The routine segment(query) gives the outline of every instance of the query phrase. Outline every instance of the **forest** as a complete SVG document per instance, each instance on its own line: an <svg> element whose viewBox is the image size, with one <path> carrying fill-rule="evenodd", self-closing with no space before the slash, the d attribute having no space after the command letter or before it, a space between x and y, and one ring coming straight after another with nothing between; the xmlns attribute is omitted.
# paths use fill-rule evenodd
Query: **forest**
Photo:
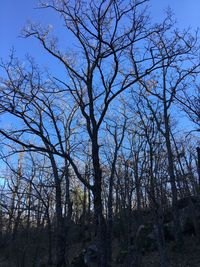
<svg viewBox="0 0 200 267"><path fill-rule="evenodd" d="M199 79L200 67L200 50L198 30L177 28L175 14L168 8L159 23L155 22L151 16L148 7L150 0L48 0L39 2L39 8L45 13L54 12L61 24L65 42L59 43L59 35L51 25L43 26L36 22L25 25L21 34L25 43L29 39L37 43L57 68L56 72L43 68L31 55L27 55L25 60L17 57L14 48L7 59L0 61L0 254L0 267L155 267L200 267L200 83Z"/></svg>

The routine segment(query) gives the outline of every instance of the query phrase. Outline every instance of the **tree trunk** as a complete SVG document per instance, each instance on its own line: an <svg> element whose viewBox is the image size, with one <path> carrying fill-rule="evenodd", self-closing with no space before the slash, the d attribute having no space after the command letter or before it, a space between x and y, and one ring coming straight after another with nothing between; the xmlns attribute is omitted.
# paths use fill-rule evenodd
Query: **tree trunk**
<svg viewBox="0 0 200 267"><path fill-rule="evenodd" d="M169 262L167 252L166 244L164 235L163 218L163 214L162 210L158 201L158 197L155 190L156 186L156 181L154 173L153 164L154 156L153 158L154 152L153 147L151 142L152 141L148 140L150 152L150 202L152 206L154 221L155 228L155 232L158 248L158 250L160 258L160 267L167 267L169 266Z"/></svg>
<svg viewBox="0 0 200 267"><path fill-rule="evenodd" d="M102 196L102 171L100 165L99 152L99 148L97 140L97 133L95 137L92 141L92 156L94 172L94 184L93 188L94 204L94 208L96 227L96 239L98 252L97 259L98 263L98 267L107 267L107 261L106 240L106 224L105 219L103 215Z"/></svg>
<svg viewBox="0 0 200 267"><path fill-rule="evenodd" d="M173 155L172 150L170 137L169 120L169 115L167 114L167 110L166 103L165 101L164 113L165 131L165 138L167 150L168 164L168 169L170 180L171 187L172 193L172 206L174 225L174 229L175 239L178 247L181 248L183 244L183 240L182 238L181 231L180 218L178 209L177 204L178 197L177 196L177 191L175 174L174 170Z"/></svg>
<svg viewBox="0 0 200 267"><path fill-rule="evenodd" d="M199 193L200 191L200 149L198 146L197 148L197 165L198 177L198 181Z"/></svg>
<svg viewBox="0 0 200 267"><path fill-rule="evenodd" d="M112 237L113 219L113 193L114 179L115 167L117 159L117 153L118 149L116 146L114 156L112 164L110 177L109 182L109 187L108 204L108 221L107 238L107 247L108 261L108 265L111 266L112 262Z"/></svg>
<svg viewBox="0 0 200 267"><path fill-rule="evenodd" d="M55 186L56 190L56 236L56 267L62 267L66 266L65 256L66 240L66 236L64 224L64 219L62 213L62 201L61 186L61 182L59 178L58 172L55 160L51 154L50 157L50 158L54 175Z"/></svg>

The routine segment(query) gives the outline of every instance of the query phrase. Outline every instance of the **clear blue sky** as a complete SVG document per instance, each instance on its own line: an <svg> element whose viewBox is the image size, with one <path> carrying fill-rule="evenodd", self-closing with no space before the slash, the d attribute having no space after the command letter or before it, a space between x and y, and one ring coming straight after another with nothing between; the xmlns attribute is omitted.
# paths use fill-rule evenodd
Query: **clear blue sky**
<svg viewBox="0 0 200 267"><path fill-rule="evenodd" d="M23 60L25 54L29 54L35 58L37 63L43 66L48 66L52 71L58 75L62 75L61 70L55 62L46 54L37 41L32 38L24 39L19 37L21 29L25 26L28 21L39 22L45 25L51 24L55 27L56 35L62 37L62 45L68 47L72 42L71 38L64 33L61 26L61 22L53 11L36 9L38 1L36 0L1 0L0 13L0 34L1 38L0 45L0 58L6 59L10 53L10 49L14 47L19 58ZM153 20L158 22L162 19L165 9L169 6L173 10L178 22L178 26L182 28L190 26L195 29L200 26L200 0L150 0L149 5Z"/></svg>
<svg viewBox="0 0 200 267"><path fill-rule="evenodd" d="M37 0L1 0L0 13L0 58L6 59L8 57L10 49L14 47L18 56L23 60L25 54L29 54L34 57L39 64L46 66L48 66L55 71L59 72L59 68L55 67L57 66L47 55L37 42L32 39L24 39L19 37L21 29L25 26L28 21L39 22L45 25L52 24L55 26L57 35L62 37L66 42L66 46L70 45L71 39L62 32L57 16L53 12L42 10L34 9L37 4ZM200 26L200 0L150 0L149 4L151 7L152 16L155 21L160 21L163 16L163 10L170 6L174 12L178 22L178 26L182 28L190 26L196 28Z"/></svg>
<svg viewBox="0 0 200 267"><path fill-rule="evenodd" d="M34 57L38 63L42 63L44 65L52 65L52 62L48 62L49 58L45 54L37 42L32 39L27 40L19 37L20 31L23 27L29 21L38 21L45 25L46 24L51 24L55 25L57 35L64 35L60 29L59 21L54 13L49 11L34 9L37 4L37 0L2 0L0 10L0 34L1 38L0 45L0 58L6 59L8 55L11 48L14 47L18 56L21 58L28 53ZM151 10L153 18L158 21L162 18L163 14L163 10L169 6L171 7L175 14L179 23L179 27L186 27L191 26L195 28L200 26L200 0L150 0L149 5L151 6ZM66 35L66 41L69 45L70 39Z"/></svg>
<svg viewBox="0 0 200 267"><path fill-rule="evenodd" d="M55 29L56 35L61 37L63 47L69 47L73 40L64 31L63 33L62 23L54 12L50 10L46 10L36 9L38 1L36 0L1 0L0 13L0 60L2 57L5 61L8 56L12 47L15 48L17 56L23 61L24 56L27 54L32 55L40 66L48 66L56 76L62 76L62 72L55 60L48 56L38 43L37 41L32 38L24 39L19 37L22 28L26 25L28 21L39 22L45 25L52 24ZM192 28L196 28L200 26L200 0L150 0L149 5L153 20L158 22L162 20L164 12L163 12L167 7L171 7L178 21L178 27L182 28L191 26ZM70 0L75 1L77 0Z"/></svg>

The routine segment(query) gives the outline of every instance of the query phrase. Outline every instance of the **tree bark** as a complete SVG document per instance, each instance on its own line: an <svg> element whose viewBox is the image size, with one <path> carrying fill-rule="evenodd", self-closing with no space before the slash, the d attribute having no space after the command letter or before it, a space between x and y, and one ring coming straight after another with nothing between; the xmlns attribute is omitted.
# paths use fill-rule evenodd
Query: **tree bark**
<svg viewBox="0 0 200 267"><path fill-rule="evenodd" d="M102 172L100 164L99 153L99 146L97 140L97 132L96 135L92 141L92 156L94 172L94 184L93 188L94 204L94 208L96 227L96 238L98 253L97 257L98 265L100 267L107 267L107 253L105 243L106 237L106 224L105 219L103 214L102 197Z"/></svg>
<svg viewBox="0 0 200 267"><path fill-rule="evenodd" d="M62 267L66 266L65 254L66 242L66 238L64 228L65 230L64 223L64 219L62 213L62 201L61 186L61 182L59 177L57 168L56 163L54 158L50 153L50 158L52 166L54 177L56 192L56 267Z"/></svg>
<svg viewBox="0 0 200 267"><path fill-rule="evenodd" d="M168 169L170 180L171 187L172 193L172 206L174 225L174 229L175 239L178 247L179 247L180 250L183 244L183 239L181 233L180 217L177 205L178 196L177 195L177 191L175 174L174 170L173 155L172 150L170 137L169 120L169 116L167 112L166 101L164 101L164 113L165 133L165 137L167 150L168 164Z"/></svg>

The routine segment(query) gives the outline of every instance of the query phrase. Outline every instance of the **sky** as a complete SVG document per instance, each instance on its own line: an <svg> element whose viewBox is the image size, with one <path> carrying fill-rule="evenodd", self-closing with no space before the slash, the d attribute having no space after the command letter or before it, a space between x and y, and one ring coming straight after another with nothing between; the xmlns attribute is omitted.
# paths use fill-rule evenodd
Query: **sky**
<svg viewBox="0 0 200 267"><path fill-rule="evenodd" d="M11 49L14 48L17 55L21 58L23 58L25 54L29 54L35 58L36 58L37 62L43 65L48 65L54 63L48 61L49 59L40 46L37 42L32 39L25 39L20 37L20 33L23 27L30 21L36 22L40 22L45 25L52 24L56 27L56 32L57 36L65 34L61 30L57 16L53 12L42 10L36 9L37 4L37 0L2 0L0 8L0 34L1 38L0 45L0 58L7 59ZM178 22L178 26L182 28L190 26L194 28L200 26L200 0L150 0L149 4L151 7L152 18L158 21L162 19L163 15L163 10L170 6L174 12ZM70 39L65 35L67 44L70 45Z"/></svg>
<svg viewBox="0 0 200 267"><path fill-rule="evenodd" d="M28 22L39 22L43 25L53 25L55 29L56 35L62 37L62 45L67 47L72 45L72 40L62 29L62 23L54 12L50 10L46 10L36 9L38 0L1 0L0 13L0 60L2 59L5 61L8 57L12 48L14 48L16 54L23 62L23 60L27 54L33 57L38 64L42 67L48 67L58 77L63 75L61 70L56 63L55 59L54 59L47 54L37 41L32 38L25 39L20 37L21 31ZM150 11L153 21L157 22L161 21L164 15L164 11L169 7L173 10L178 23L178 28L186 28L190 26L194 29L200 26L200 0L149 0Z"/></svg>
<svg viewBox="0 0 200 267"><path fill-rule="evenodd" d="M62 30L61 23L56 15L51 11L40 10L35 8L37 5L38 0L1 0L0 13L0 59L6 60L8 57L12 48L14 48L18 57L23 60L26 54L31 55L39 65L46 66L53 68L54 71L59 71L59 68L56 69L56 64L48 56L37 42L30 38L26 39L20 37L20 33L23 27L29 22L39 22L45 25L52 24L55 26L57 36L62 36L66 43L66 46L70 46L72 41L70 37L66 35ZM151 14L154 21L157 22L161 21L163 17L163 12L167 7L171 7L177 19L179 28L186 28L190 26L194 29L200 26L200 0L150 0L149 2Z"/></svg>
<svg viewBox="0 0 200 267"><path fill-rule="evenodd" d="M58 77L63 76L62 69L55 63L59 63L47 54L38 42L32 38L25 39L20 37L21 31L28 22L39 22L43 25L53 25L57 36L62 38L62 44L64 48L72 45L72 38L63 31L62 22L54 12L50 10L46 10L36 9L38 0L1 0L0 13L0 60L2 59L5 61L8 57L12 48L14 48L16 54L23 62L23 60L27 54L33 57L38 64L42 67L47 67ZM161 21L164 15L164 11L169 7L173 10L178 23L178 28L188 28L189 26L195 29L200 26L200 0L149 0L150 11L153 21L157 22Z"/></svg>

